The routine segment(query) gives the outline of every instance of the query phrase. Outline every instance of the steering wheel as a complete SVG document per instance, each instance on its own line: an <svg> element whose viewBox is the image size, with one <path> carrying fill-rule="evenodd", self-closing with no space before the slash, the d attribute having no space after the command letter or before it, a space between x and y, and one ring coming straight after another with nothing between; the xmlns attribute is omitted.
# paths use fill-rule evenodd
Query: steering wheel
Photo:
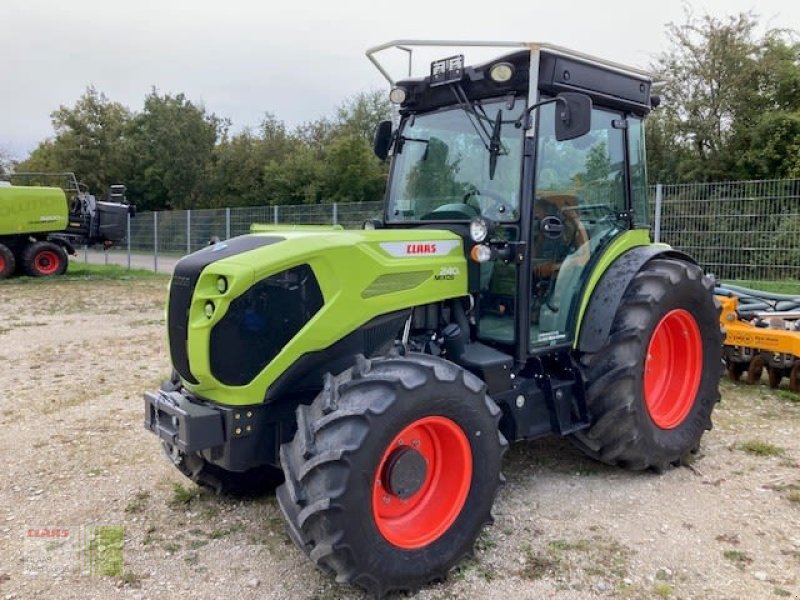
<svg viewBox="0 0 800 600"><path fill-rule="evenodd" d="M480 215L486 216L495 220L502 220L504 217L511 218L511 208L505 201L503 196L494 192L480 190L477 186L470 184L470 189L463 195L463 203L466 205L476 209ZM485 202L483 198L489 199Z"/></svg>

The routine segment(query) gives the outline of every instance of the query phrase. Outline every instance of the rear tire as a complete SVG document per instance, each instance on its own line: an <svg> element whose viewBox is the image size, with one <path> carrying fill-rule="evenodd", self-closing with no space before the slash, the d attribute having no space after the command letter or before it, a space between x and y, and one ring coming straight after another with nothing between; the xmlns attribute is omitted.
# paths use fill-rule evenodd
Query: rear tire
<svg viewBox="0 0 800 600"><path fill-rule="evenodd" d="M491 508L502 481L501 460L508 444L497 428L502 411L486 394L486 386L478 378L450 362L427 355L411 354L404 357L360 359L356 365L335 378L327 376L324 389L310 406L300 405L297 412L298 431L293 441L281 447L281 460L287 482L277 490L279 504L287 521L290 537L322 571L335 575L338 582L358 585L377 598L395 590L413 591L431 581L445 578L449 570L470 552L483 526L491 521Z"/></svg>
<svg viewBox="0 0 800 600"><path fill-rule="evenodd" d="M32 244L23 250L22 259L22 265L26 274L33 277L45 277L62 275L66 271L68 264L68 255L64 248L52 242L46 241L40 241Z"/></svg>
<svg viewBox="0 0 800 600"><path fill-rule="evenodd" d="M713 282L696 266L676 259L653 259L640 270L629 285L616 312L606 347L595 353L584 354L580 360L587 387L587 403L592 419L590 427L570 437L576 446L589 456L606 463L636 470L651 468L659 472L687 460L690 453L697 450L703 433L712 427L711 414L720 397L718 387L722 366L720 359L722 336L719 324L720 305L713 295Z"/></svg>
<svg viewBox="0 0 800 600"><path fill-rule="evenodd" d="M16 261L13 252L6 246L0 243L0 279L4 279L10 277L14 274L16 267Z"/></svg>

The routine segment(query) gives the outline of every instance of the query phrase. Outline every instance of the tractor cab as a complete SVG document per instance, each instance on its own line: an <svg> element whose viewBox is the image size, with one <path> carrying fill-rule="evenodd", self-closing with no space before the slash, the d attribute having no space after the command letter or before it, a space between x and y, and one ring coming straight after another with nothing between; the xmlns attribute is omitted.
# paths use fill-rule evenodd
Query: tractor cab
<svg viewBox="0 0 800 600"><path fill-rule="evenodd" d="M643 119L657 101L651 95L652 78L643 71L547 44L460 42L447 45L473 50L499 47L508 51L495 59L468 67L463 53L432 61L425 77L394 79L382 59L388 49L403 50L413 60L413 52L446 45L442 42L395 41L369 50L366 54L391 84L390 99L396 108L395 122L383 122L376 131L375 150L378 157L392 157L382 226L388 228L446 228L463 235L469 259L470 289L477 301L475 317L478 341L513 352L517 360L575 342L583 292L590 283L590 275L604 251L622 236L648 243L647 202Z"/></svg>

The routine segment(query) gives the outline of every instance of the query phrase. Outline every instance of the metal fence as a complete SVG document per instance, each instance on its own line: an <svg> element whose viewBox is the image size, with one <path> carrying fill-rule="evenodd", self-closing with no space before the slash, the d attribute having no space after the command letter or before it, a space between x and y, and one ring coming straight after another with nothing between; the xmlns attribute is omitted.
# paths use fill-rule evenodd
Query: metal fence
<svg viewBox="0 0 800 600"><path fill-rule="evenodd" d="M800 179L650 186L650 222L656 239L670 244L696 258L705 269L723 279L794 281L800 293ZM140 213L130 220L128 241L108 253L83 254L88 259L169 271L178 257L203 247L214 237L225 239L247 233L252 223L297 224L339 224L347 228L360 227L366 219L381 216L382 202L310 205L284 205L222 209L148 212Z"/></svg>
<svg viewBox="0 0 800 600"><path fill-rule="evenodd" d="M653 192L654 220L656 237L691 255L708 271L713 273L720 279L767 280L774 281L791 280L797 284L800 293L800 179L787 179L656 186Z"/></svg>

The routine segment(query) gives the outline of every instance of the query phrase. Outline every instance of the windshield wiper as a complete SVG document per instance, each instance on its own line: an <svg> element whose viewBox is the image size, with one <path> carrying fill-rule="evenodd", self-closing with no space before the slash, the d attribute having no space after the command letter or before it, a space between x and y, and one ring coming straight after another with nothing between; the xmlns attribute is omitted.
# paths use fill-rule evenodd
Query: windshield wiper
<svg viewBox="0 0 800 600"><path fill-rule="evenodd" d="M499 109L490 134L484 121L491 121L478 100L476 103L481 112L480 114L469 100L462 87L456 84L451 87L461 109L465 112L467 119L473 127L485 148L489 153L489 179L493 180L495 175L498 156L509 154L501 142L501 128L503 123L502 116L502 109Z"/></svg>
<svg viewBox="0 0 800 600"><path fill-rule="evenodd" d="M498 109L497 115L494 124L492 133L489 144L489 179L493 181L496 169L497 159L503 149L501 144L500 137L502 122L502 109Z"/></svg>

